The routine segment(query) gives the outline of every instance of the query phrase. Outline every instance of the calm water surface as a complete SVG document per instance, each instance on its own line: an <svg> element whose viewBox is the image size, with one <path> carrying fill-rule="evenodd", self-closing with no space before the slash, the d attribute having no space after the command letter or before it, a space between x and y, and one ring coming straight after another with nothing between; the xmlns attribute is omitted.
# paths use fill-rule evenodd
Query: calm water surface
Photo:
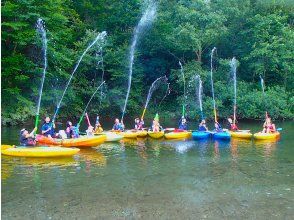
<svg viewBox="0 0 294 220"><path fill-rule="evenodd" d="M2 156L2 219L161 219L293 219L294 185L293 172L294 152L293 135L294 127L293 123L278 123L283 129L281 141L275 142L258 142L233 139L229 142L205 141L175 141L144 139L129 140L118 143L104 144L96 148L83 150L77 155L70 158L48 159L19 158ZM2 143L17 143L18 128L2 128ZM244 129L249 128L256 132L260 123L242 124Z"/></svg>

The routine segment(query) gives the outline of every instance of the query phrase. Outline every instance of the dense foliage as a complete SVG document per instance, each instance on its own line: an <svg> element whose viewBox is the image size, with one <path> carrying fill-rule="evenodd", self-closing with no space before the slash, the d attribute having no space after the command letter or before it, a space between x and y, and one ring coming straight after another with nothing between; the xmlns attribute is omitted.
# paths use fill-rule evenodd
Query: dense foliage
<svg viewBox="0 0 294 220"><path fill-rule="evenodd" d="M239 63L237 70L238 90L237 101L239 118L263 119L266 108L274 118L293 118L294 88L294 34L293 30L294 10L292 1L234 0L159 0L157 4L157 17L152 27L148 29L140 40L136 53L131 93L127 108L127 116L137 116L142 110L149 87L156 78L166 75L171 83L171 93L160 107L159 112L172 117L180 117L183 98L183 83L178 62L183 63L186 81L190 82L194 74L200 74L204 83L204 112L207 117L212 118L212 104L210 86L210 52L213 47L217 47L217 53L213 63L214 68L215 94L219 117L226 117L232 114L233 91L230 73L229 60L235 56ZM45 0L4 0L2 6L2 124L20 123L32 119L35 113L42 72L42 57L40 36L35 31L36 19L41 18L45 21L48 39L48 71L42 99L42 116L46 114L53 115L58 100L74 66L83 51L99 32L107 31L107 41L102 50L107 88L100 107L99 94L91 104L90 113L99 113L105 116L119 117L126 93L128 72L128 54L134 28L148 2L137 0L116 0L112 1L98 0L84 0L80 1L60 0L53 1ZM64 100L60 115L64 117L79 117L85 105L101 79L102 69L95 47L83 60ZM187 114L192 118L200 117L194 90L190 89L187 102ZM158 109L158 103L164 92L158 92L151 102L147 117L153 115ZM265 79L266 95L262 95L259 80L260 75Z"/></svg>

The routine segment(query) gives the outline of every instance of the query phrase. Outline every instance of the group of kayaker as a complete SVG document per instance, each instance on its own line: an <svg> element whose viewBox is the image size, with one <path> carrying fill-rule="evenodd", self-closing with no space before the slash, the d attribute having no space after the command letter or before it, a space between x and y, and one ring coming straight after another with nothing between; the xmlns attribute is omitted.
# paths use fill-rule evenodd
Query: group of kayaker
<svg viewBox="0 0 294 220"><path fill-rule="evenodd" d="M44 124L42 125L41 132L44 136L51 138L79 138L79 131L77 127L73 125L71 121L67 121L66 125L66 129L58 132L60 133L55 133L55 124L51 121L50 117L45 117ZM30 132L24 128L20 132L20 144L23 146L32 146L36 145L35 135L37 128L34 128L32 132ZM266 119L263 125L262 133L272 133L276 132L275 124L272 123L271 118L267 115ZM103 129L99 121L99 117L97 115L97 119L95 124L95 128L90 125L86 131L87 136L92 136L96 133L102 133ZM152 125L148 130L150 131L157 132L164 130L159 121L159 117L157 113L153 120ZM124 131L125 129L124 123L117 118L116 118L113 126L112 131ZM227 120L227 130L234 131L238 131L239 129L236 123L233 123L233 120L230 116ZM178 130L188 130L188 125L187 120L183 115L179 122ZM144 120L136 117L134 128L136 130L144 130ZM199 124L198 131L207 131L209 130L206 124L206 120L202 119ZM215 122L215 131L218 132L224 131L221 126L218 122Z"/></svg>

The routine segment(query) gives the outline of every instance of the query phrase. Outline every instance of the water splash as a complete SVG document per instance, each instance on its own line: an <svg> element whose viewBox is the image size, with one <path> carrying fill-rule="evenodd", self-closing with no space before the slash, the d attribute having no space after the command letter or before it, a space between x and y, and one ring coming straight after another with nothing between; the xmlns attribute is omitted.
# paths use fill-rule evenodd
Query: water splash
<svg viewBox="0 0 294 220"><path fill-rule="evenodd" d="M106 31L102 31L104 32L99 33L97 37L95 39L85 50L79 59L69 79L64 90L60 100L58 103L55 113L52 120L54 122L55 119L57 115L61 105L63 99L69 85L76 71L79 66L80 63L85 55L93 45L95 45L98 40L103 41L106 35L107 35Z"/></svg>
<svg viewBox="0 0 294 220"><path fill-rule="evenodd" d="M134 34L130 50L129 63L129 70L128 87L124 105L122 113L121 121L123 121L124 116L126 109L127 104L130 92L131 85L132 79L133 67L134 59L134 55L137 43L140 37L142 32L152 23L156 16L156 5L155 3L151 1L146 9L139 22L134 31Z"/></svg>
<svg viewBox="0 0 294 220"><path fill-rule="evenodd" d="M211 81L211 88L213 101L214 115L215 122L217 122L216 109L216 105L214 91L213 76L213 55L216 50L216 47L214 47L211 52L211 63L210 61L211 67L210 73Z"/></svg>
<svg viewBox="0 0 294 220"><path fill-rule="evenodd" d="M233 122L235 125L236 120L236 116L237 100L237 80L236 75L237 65L237 61L235 57L234 56L230 62L230 64L232 76L234 88L234 116Z"/></svg>
<svg viewBox="0 0 294 220"><path fill-rule="evenodd" d="M196 96L198 100L199 108L200 110L202 120L204 118L203 113L202 97L203 91L203 86L202 81L200 75L196 75L195 79L196 87Z"/></svg>
<svg viewBox="0 0 294 220"><path fill-rule="evenodd" d="M260 76L260 81L262 89L263 96L265 96L265 92L264 79L263 80L262 76Z"/></svg>
<svg viewBox="0 0 294 220"><path fill-rule="evenodd" d="M158 108L160 107L162 103L165 99L170 93L171 89L170 91L170 83L167 83L167 88L164 96L159 103Z"/></svg>
<svg viewBox="0 0 294 220"><path fill-rule="evenodd" d="M186 95L186 86L185 77L182 64L179 60L180 70L181 68L181 74L183 79L184 91L184 98L182 110L182 116L185 116L185 108L187 96Z"/></svg>
<svg viewBox="0 0 294 220"><path fill-rule="evenodd" d="M99 90L101 87L105 82L104 80L97 88L92 95L89 100L83 112L77 125L77 128L79 128L81 122L85 114L90 103L95 95Z"/></svg>
<svg viewBox="0 0 294 220"><path fill-rule="evenodd" d="M40 17L37 21L36 28L37 31L40 35L42 39L42 48L44 64L43 67L43 72L41 81L41 85L39 91L39 97L37 107L36 117L35 126L36 127L38 126L40 109L42 95L43 87L45 79L47 67L47 40L45 26L44 22Z"/></svg>
<svg viewBox="0 0 294 220"><path fill-rule="evenodd" d="M145 112L151 99L153 92L159 88L159 86L165 83L167 83L168 80L166 76L165 76L157 78L155 81L154 81L149 89L148 95L146 100L144 110L141 118L143 119L144 117Z"/></svg>
<svg viewBox="0 0 294 220"><path fill-rule="evenodd" d="M265 95L265 89L264 80L260 74L259 78L260 76L260 82L262 89L263 97L263 101L265 105L266 110L267 109L267 107ZM266 111L265 113L265 117L268 118L268 112Z"/></svg>

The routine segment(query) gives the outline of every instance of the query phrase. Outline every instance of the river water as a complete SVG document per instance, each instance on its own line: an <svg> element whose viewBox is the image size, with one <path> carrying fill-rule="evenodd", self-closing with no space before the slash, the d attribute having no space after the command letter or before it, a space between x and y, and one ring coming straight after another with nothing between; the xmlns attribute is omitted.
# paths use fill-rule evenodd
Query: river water
<svg viewBox="0 0 294 220"><path fill-rule="evenodd" d="M283 129L281 139L276 142L258 142L233 139L229 142L207 141L175 141L144 139L128 140L117 143L107 143L95 148L84 150L72 158L48 159L19 158L2 156L1 180L2 184L2 219L9 219L183 219L293 219L294 189L293 184L294 140L293 136L294 126L292 122L278 123ZM2 143L17 143L18 128L2 128ZM242 123L242 128L258 131L262 123Z"/></svg>

